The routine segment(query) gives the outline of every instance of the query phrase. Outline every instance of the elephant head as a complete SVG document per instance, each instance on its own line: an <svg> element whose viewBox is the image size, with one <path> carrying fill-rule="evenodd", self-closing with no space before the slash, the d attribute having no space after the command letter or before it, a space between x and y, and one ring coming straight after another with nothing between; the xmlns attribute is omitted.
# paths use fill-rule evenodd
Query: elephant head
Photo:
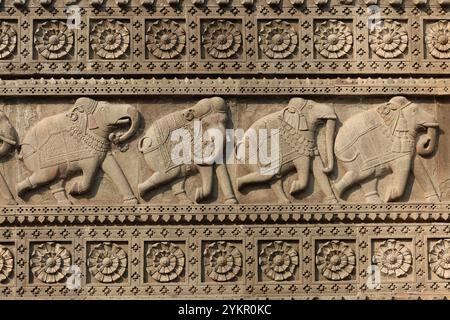
<svg viewBox="0 0 450 320"><path fill-rule="evenodd" d="M296 130L305 131L315 131L321 124L325 122L326 131L325 132L325 139L327 163L322 171L328 173L333 170L334 162L334 135L336 119L337 118L333 108L328 105L309 100L306 100L302 98L292 98L289 102L288 106L282 111L282 116L283 120Z"/></svg>
<svg viewBox="0 0 450 320"><path fill-rule="evenodd" d="M0 156L2 156L8 153L17 143L14 129L5 113L2 111L0 111Z"/></svg>

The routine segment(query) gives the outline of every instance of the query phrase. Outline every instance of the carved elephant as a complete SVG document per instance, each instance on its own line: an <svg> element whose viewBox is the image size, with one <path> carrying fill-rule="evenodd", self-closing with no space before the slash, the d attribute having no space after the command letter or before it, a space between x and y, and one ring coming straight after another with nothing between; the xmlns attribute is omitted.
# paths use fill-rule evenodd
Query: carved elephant
<svg viewBox="0 0 450 320"><path fill-rule="evenodd" d="M100 167L112 179L122 196L125 204L136 204L137 200L121 168L111 152L111 143L120 144L131 138L137 131L139 124L139 114L136 108L127 104L112 104L87 98L78 98L75 103L74 107L69 111L42 119L29 130L21 143L19 157L23 162L25 166L32 174L17 184L17 193L21 196L27 191L42 185L50 184L52 193L59 204L69 204L70 202L66 195L65 182L69 177L77 173L82 172L81 180L73 183L69 189L70 194L77 195L88 191Z"/></svg>
<svg viewBox="0 0 450 320"><path fill-rule="evenodd" d="M238 157L242 159L242 155L249 152L249 133L265 129L279 129L279 169L273 173L261 172L262 166L260 162L254 164L244 163L250 173L238 178L237 185L239 190L251 185L269 182L280 203L286 203L290 202L283 189L281 177L295 169L297 173L297 179L293 181L290 187L290 194L295 194L307 187L311 168L315 178L325 196L324 202L336 202L327 174L333 170L334 161L333 148L336 114L331 106L300 98L292 98L286 107L280 111L267 115L253 123L236 148ZM319 155L316 143L316 129L325 122L325 141L326 159L324 163ZM275 143L272 135L264 142L258 141L258 149L262 143ZM245 153L241 148L245 148Z"/></svg>
<svg viewBox="0 0 450 320"><path fill-rule="evenodd" d="M3 157L10 153L17 145L17 140L16 136L15 131L8 118L4 112L0 110L0 157ZM2 194L6 199L8 205L13 205L17 204L3 175L0 172L0 190Z"/></svg>
<svg viewBox="0 0 450 320"><path fill-rule="evenodd" d="M436 149L438 124L434 116L422 109L417 105L400 96L392 98L389 102L355 115L345 121L337 134L335 144L335 154L346 170L342 178L334 184L337 195L341 196L345 189L359 182L367 202L380 202L377 185L379 178L391 172L392 178L384 197L384 201L392 201L402 196L405 190L408 178L412 170L416 179L425 191L425 195L428 200L433 202L440 201L432 181L420 157L415 156L416 152L421 156L431 155Z"/></svg>
<svg viewBox="0 0 450 320"><path fill-rule="evenodd" d="M233 204L237 202L233 191L226 164L217 160L223 156L226 136L225 131L229 116L229 109L223 98L217 97L202 99L192 107L169 114L153 122L138 143L138 148L143 154L147 164L154 173L146 180L138 185L139 192L142 197L148 192L167 184L172 184L172 190L180 202L193 203L188 197L185 188L185 181L187 177L195 173L199 173L202 183L201 187L196 188L195 195L195 201L200 202L208 198L212 194L214 169L224 198L225 203ZM172 155L175 145L171 138L172 134L181 129L192 138L192 149L207 148L208 136L202 145L195 144L195 140L199 138L199 133L203 138L209 129L217 129L221 134L221 138L214 140L214 149L213 153L202 159L195 160L195 156L189 158L196 161L180 163L173 161ZM197 133L194 129L196 120L201 129Z"/></svg>

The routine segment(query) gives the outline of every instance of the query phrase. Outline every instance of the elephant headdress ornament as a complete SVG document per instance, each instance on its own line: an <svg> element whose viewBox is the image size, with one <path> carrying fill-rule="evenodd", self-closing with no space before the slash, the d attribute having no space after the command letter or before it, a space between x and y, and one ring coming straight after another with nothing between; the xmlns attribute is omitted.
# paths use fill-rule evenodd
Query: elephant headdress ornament
<svg viewBox="0 0 450 320"><path fill-rule="evenodd" d="M347 170L345 174L335 185L335 189L339 195L350 186L356 183L360 183L365 195L366 201L371 202L377 202L381 201L378 195L377 184L378 178L392 171L392 181L389 186L384 201L392 201L403 195L411 168L416 178L425 191L425 196L431 201L439 201L435 187L420 158L415 157L416 153L422 156L430 155L436 148L436 140L438 124L433 116L404 97L396 96L386 103L351 117L344 122L336 137L335 148L335 154Z"/></svg>

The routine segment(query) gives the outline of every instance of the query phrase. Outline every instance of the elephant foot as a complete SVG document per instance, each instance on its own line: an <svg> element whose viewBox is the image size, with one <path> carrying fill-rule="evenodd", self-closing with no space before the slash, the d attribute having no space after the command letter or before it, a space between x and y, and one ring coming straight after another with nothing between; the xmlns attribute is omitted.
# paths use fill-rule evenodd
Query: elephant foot
<svg viewBox="0 0 450 320"><path fill-rule="evenodd" d="M224 201L225 204L238 204L238 202L236 198L232 197L233 198L229 198Z"/></svg>
<svg viewBox="0 0 450 320"><path fill-rule="evenodd" d="M193 201L189 198L185 192L181 192L176 194L175 195L178 201L179 202L181 203L194 204L194 201Z"/></svg>
<svg viewBox="0 0 450 320"><path fill-rule="evenodd" d="M16 205L18 204L14 198L8 198L6 204L9 205Z"/></svg>
<svg viewBox="0 0 450 320"><path fill-rule="evenodd" d="M139 185L138 183L138 192L141 197L143 197L146 193L148 189L145 185L144 183L140 183Z"/></svg>
<svg viewBox="0 0 450 320"><path fill-rule="evenodd" d="M385 202L390 202L395 200L401 196L402 194L398 188L394 187L390 187L389 189L388 187L385 197Z"/></svg>
<svg viewBox="0 0 450 320"><path fill-rule="evenodd" d="M285 199L278 199L278 203L281 204L289 204L292 202L287 198Z"/></svg>
<svg viewBox="0 0 450 320"><path fill-rule="evenodd" d="M338 203L338 200L333 196L328 196L323 199L324 203L334 204Z"/></svg>
<svg viewBox="0 0 450 320"><path fill-rule="evenodd" d="M381 203L382 201L377 192L372 192L364 195L365 197L366 203Z"/></svg>
<svg viewBox="0 0 450 320"><path fill-rule="evenodd" d="M292 196L293 195L298 192L304 189L306 185L298 180L294 180L291 185L291 187L289 192Z"/></svg>
<svg viewBox="0 0 450 320"><path fill-rule="evenodd" d="M69 194L74 195L80 194L81 193L80 191L80 187L78 182L74 182L74 184L73 182L69 189Z"/></svg>
<svg viewBox="0 0 450 320"><path fill-rule="evenodd" d="M238 178L236 182L237 184L237 188L240 192L244 187L244 183L242 178Z"/></svg>
<svg viewBox="0 0 450 320"><path fill-rule="evenodd" d="M133 205L138 204L138 200L135 196L131 196L133 197L125 198L123 200L123 204L128 205Z"/></svg>
<svg viewBox="0 0 450 320"><path fill-rule="evenodd" d="M438 195L436 194L432 194L430 195L426 195L425 197L427 202L433 203L440 202L440 199Z"/></svg>
<svg viewBox="0 0 450 320"><path fill-rule="evenodd" d="M341 197L344 190L343 189L342 183L341 180L337 182L331 182L331 184L333 188L334 189L337 196L340 197Z"/></svg>
<svg viewBox="0 0 450 320"><path fill-rule="evenodd" d="M200 202L204 199L203 192L202 188L196 188L195 195L195 202L199 203Z"/></svg>
<svg viewBox="0 0 450 320"><path fill-rule="evenodd" d="M61 206L67 206L72 205L72 202L68 199L64 200L57 200L57 204Z"/></svg>
<svg viewBox="0 0 450 320"><path fill-rule="evenodd" d="M23 197L24 193L29 189L33 188L33 186L30 181L29 178L26 178L26 179L18 183L16 187L16 192L19 197Z"/></svg>

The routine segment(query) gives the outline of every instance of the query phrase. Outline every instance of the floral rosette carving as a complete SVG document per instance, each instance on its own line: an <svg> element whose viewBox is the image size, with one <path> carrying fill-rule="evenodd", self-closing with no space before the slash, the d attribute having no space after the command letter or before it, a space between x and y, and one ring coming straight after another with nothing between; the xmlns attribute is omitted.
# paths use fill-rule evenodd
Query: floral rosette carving
<svg viewBox="0 0 450 320"><path fill-rule="evenodd" d="M425 41L428 48L429 53L435 58L440 59L450 59L450 25L448 21L444 20L441 20L437 22L430 25L427 31L426 37Z"/></svg>
<svg viewBox="0 0 450 320"><path fill-rule="evenodd" d="M10 56L14 51L16 47L17 43L17 33L16 31L11 24L9 24L1 20L0 25L0 59L4 59Z"/></svg>
<svg viewBox="0 0 450 320"><path fill-rule="evenodd" d="M55 20L51 20L43 23L38 26L34 34L34 45L39 54L46 59L52 60L66 57L72 50L74 43L74 34L72 30L68 28L67 24L61 21Z"/></svg>
<svg viewBox="0 0 450 320"><path fill-rule="evenodd" d="M184 50L186 43L186 36L185 31L177 22L166 19L161 19L151 24L147 30L147 46L152 55L160 59L173 59L178 57Z"/></svg>
<svg viewBox="0 0 450 320"><path fill-rule="evenodd" d="M338 281L347 279L353 273L356 263L356 257L352 248L344 242L336 240L325 242L318 250L316 256L316 265L321 274L328 280Z"/></svg>
<svg viewBox="0 0 450 320"><path fill-rule="evenodd" d="M217 20L209 23L206 27L202 35L202 43L207 53L214 58L219 59L225 59L233 57L239 50L242 44L242 35L237 25L229 21L221 20Z"/></svg>
<svg viewBox="0 0 450 320"><path fill-rule="evenodd" d="M242 255L238 248L232 244L223 241L219 241L208 245L204 251L204 262L206 274L213 280L220 282L229 281L235 279L238 275L242 268Z"/></svg>
<svg viewBox="0 0 450 320"><path fill-rule="evenodd" d="M261 269L268 278L277 281L281 281L288 280L293 277L296 270L299 264L299 259L298 252L289 244L283 241L274 241L265 246L260 253L259 262Z"/></svg>
<svg viewBox="0 0 450 320"><path fill-rule="evenodd" d="M408 36L407 31L404 26L400 23L396 21L389 20L385 20L381 22L382 23L374 27L369 36L369 40L370 46L372 50L378 57L383 58L396 58L400 56L405 53L408 45Z"/></svg>
<svg viewBox="0 0 450 320"><path fill-rule="evenodd" d="M152 245L148 250L146 255L147 263L147 271L152 278L159 282L169 282L178 278L184 270L185 260L185 254L180 248L172 243L164 242L159 242Z"/></svg>
<svg viewBox="0 0 450 320"><path fill-rule="evenodd" d="M120 21L112 19L98 21L91 30L91 39L90 41L91 47L98 56L105 59L119 59L126 53L129 47L130 39L130 33L125 24Z"/></svg>
<svg viewBox="0 0 450 320"><path fill-rule="evenodd" d="M105 242L94 246L89 255L88 260L88 265L89 271L97 281L104 283L112 283L118 281L125 273L127 269L127 254L121 247L116 244L108 242Z"/></svg>
<svg viewBox="0 0 450 320"><path fill-rule="evenodd" d="M388 276L400 277L404 276L411 270L412 266L412 255L410 250L403 244L393 239L390 239L382 242L377 250L373 260L377 264L380 269L380 272Z"/></svg>
<svg viewBox="0 0 450 320"><path fill-rule="evenodd" d="M285 21L279 20L274 20L264 24L260 31L259 38L259 42L261 49L268 58L275 59L282 59L287 58L293 54L297 48L298 42L298 35L292 25Z"/></svg>
<svg viewBox="0 0 450 320"><path fill-rule="evenodd" d="M353 43L353 36L351 30L344 22L332 19L318 24L316 27L314 34L314 45L317 52L322 56L329 59L335 59L343 57L350 53Z"/></svg>
<svg viewBox="0 0 450 320"><path fill-rule="evenodd" d="M14 266L14 261L13 256L10 250L4 246L0 245L0 283L8 279L10 276L13 270Z"/></svg>
<svg viewBox="0 0 450 320"><path fill-rule="evenodd" d="M36 278L45 283L49 284L58 282L65 278L69 271L71 264L71 254L65 247L57 243L51 242L47 242L38 245L33 251L31 256L30 265L31 271Z"/></svg>
<svg viewBox="0 0 450 320"><path fill-rule="evenodd" d="M443 279L450 279L450 239L444 239L436 242L430 251L429 256L429 262L431 270L438 276Z"/></svg>

